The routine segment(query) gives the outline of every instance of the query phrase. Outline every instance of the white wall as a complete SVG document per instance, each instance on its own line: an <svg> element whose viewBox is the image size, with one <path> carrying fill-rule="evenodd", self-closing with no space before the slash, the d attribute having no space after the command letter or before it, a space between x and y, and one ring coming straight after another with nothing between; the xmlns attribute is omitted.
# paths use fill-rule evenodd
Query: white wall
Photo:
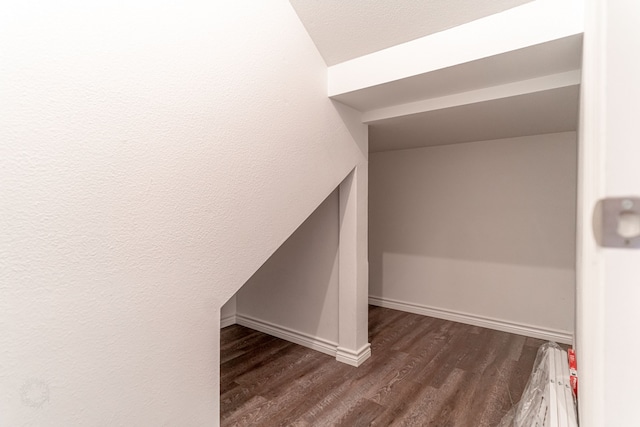
<svg viewBox="0 0 640 427"><path fill-rule="evenodd" d="M236 293L220 308L220 314L221 328L236 323L237 303Z"/></svg>
<svg viewBox="0 0 640 427"><path fill-rule="evenodd" d="M570 132L509 139L375 153L370 155L370 296L421 308L434 309L436 315L458 315L471 321L486 320L517 327L525 326L523 333L546 331L566 335L573 332L575 270L576 133Z"/></svg>
<svg viewBox="0 0 640 427"><path fill-rule="evenodd" d="M215 2L194 0L155 2L88 2L65 0L54 2L0 2L0 229L0 425L95 426L134 425L215 425L218 421L219 338L220 308L366 155L340 116L326 94L326 66L287 0Z"/></svg>
<svg viewBox="0 0 640 427"><path fill-rule="evenodd" d="M338 193L336 189L319 207L264 264L237 293L237 314L241 317L248 317L264 324L286 329L317 339L337 344L338 340L338 214Z"/></svg>

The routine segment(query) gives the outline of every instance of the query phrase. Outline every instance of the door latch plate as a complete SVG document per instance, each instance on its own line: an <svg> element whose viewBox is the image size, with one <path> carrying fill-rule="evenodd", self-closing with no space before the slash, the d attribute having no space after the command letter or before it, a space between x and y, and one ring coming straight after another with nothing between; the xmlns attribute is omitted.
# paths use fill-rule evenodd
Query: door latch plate
<svg viewBox="0 0 640 427"><path fill-rule="evenodd" d="M614 248L640 249L640 198L636 197L619 197L603 199L600 204L601 210L601 246L605 247Z"/></svg>

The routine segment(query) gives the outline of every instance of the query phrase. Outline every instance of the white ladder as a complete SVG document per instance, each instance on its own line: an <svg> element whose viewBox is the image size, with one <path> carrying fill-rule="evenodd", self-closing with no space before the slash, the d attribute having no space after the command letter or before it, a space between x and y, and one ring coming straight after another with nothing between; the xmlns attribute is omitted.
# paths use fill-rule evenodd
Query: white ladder
<svg viewBox="0 0 640 427"><path fill-rule="evenodd" d="M548 379L544 395L545 399L542 400L541 411L545 411L547 416L543 418L544 420L544 427L578 427L575 403L570 383L569 376L568 356L566 351L556 347L549 347L547 353L547 358L546 362L548 370Z"/></svg>

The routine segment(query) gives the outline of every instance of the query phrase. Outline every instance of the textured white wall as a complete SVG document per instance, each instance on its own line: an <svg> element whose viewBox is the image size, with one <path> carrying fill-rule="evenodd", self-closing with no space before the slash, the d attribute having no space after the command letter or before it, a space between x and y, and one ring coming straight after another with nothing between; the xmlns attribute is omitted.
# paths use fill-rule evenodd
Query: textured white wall
<svg viewBox="0 0 640 427"><path fill-rule="evenodd" d="M219 308L367 154L360 149L326 94L326 67L287 0L218 2L204 1L85 2L64 0L57 2L2 2L0 6L0 228L0 426L216 425L218 421Z"/></svg>
<svg viewBox="0 0 640 427"><path fill-rule="evenodd" d="M336 189L316 210L267 261L237 293L237 313L337 344L338 340L338 204L338 192Z"/></svg>
<svg viewBox="0 0 640 427"><path fill-rule="evenodd" d="M573 332L575 273L576 133L565 133L376 153L370 155L370 259L371 271L370 292L372 296L562 332Z"/></svg>

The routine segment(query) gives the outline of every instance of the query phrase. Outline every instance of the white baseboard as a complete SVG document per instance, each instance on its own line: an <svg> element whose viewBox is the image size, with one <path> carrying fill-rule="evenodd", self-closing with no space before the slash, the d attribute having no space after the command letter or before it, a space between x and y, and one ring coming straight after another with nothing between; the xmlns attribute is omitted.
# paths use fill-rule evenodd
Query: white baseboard
<svg viewBox="0 0 640 427"><path fill-rule="evenodd" d="M371 352L370 343L368 343L356 352L351 351L351 350L338 347L336 351L336 359L337 361L357 367L359 366L371 356Z"/></svg>
<svg viewBox="0 0 640 427"><path fill-rule="evenodd" d="M220 329L236 324L237 322L236 316L237 315L233 314L220 319L222 320L220 322Z"/></svg>
<svg viewBox="0 0 640 427"><path fill-rule="evenodd" d="M336 357L338 344L333 342L268 322L241 314L236 314L236 323L240 325L283 339L323 353Z"/></svg>
<svg viewBox="0 0 640 427"><path fill-rule="evenodd" d="M382 307L448 320L501 331L560 343L573 344L573 334L567 331L550 329L481 316L444 309L373 296L369 296L369 304Z"/></svg>

